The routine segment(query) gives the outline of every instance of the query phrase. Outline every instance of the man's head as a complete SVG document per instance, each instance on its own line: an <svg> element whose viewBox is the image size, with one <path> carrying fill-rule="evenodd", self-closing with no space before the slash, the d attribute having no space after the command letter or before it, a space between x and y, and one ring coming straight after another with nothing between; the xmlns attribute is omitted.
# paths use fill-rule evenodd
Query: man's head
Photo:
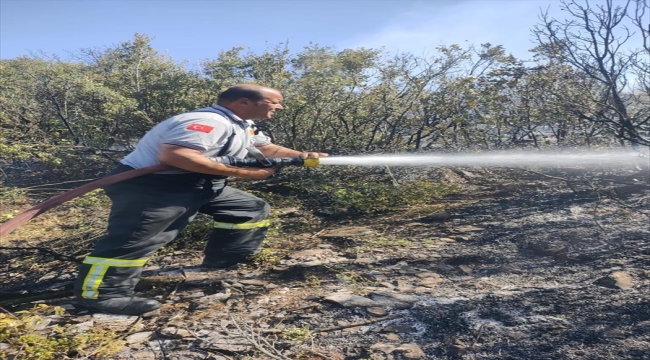
<svg viewBox="0 0 650 360"><path fill-rule="evenodd" d="M241 84L230 87L219 95L216 103L229 109L242 119L251 120L262 120L272 117L276 110L283 109L282 105L283 97L281 93L275 89L258 85L250 84Z"/></svg>

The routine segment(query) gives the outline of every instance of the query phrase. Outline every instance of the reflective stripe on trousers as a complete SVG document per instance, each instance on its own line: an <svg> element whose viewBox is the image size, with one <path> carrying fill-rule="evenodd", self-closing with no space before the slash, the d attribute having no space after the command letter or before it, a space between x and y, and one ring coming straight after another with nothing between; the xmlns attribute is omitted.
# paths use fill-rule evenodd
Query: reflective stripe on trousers
<svg viewBox="0 0 650 360"><path fill-rule="evenodd" d="M267 219L256 222L248 222L236 224L232 223L218 222L213 222L213 228L221 229L236 230L248 230L256 228L267 227L271 224Z"/></svg>
<svg viewBox="0 0 650 360"><path fill-rule="evenodd" d="M143 267L150 258L145 258L130 260L105 258L97 257L87 256L82 263L91 265L90 269L83 281L81 298L90 299L97 299L99 294L98 289L107 271L111 267Z"/></svg>

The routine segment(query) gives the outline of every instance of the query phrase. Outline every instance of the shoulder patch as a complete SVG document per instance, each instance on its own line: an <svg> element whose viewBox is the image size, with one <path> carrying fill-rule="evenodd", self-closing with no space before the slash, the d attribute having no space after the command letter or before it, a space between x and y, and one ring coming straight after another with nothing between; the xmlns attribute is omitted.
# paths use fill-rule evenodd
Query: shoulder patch
<svg viewBox="0 0 650 360"><path fill-rule="evenodd" d="M188 130L204 132L204 133L208 133L212 131L214 128L214 127L206 125L198 124L190 124L186 129Z"/></svg>

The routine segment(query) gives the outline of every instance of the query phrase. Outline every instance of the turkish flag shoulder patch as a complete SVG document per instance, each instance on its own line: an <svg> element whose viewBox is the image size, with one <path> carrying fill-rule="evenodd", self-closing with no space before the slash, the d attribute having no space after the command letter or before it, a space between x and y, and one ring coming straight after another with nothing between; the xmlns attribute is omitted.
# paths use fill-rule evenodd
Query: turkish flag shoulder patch
<svg viewBox="0 0 650 360"><path fill-rule="evenodd" d="M202 132L207 133L211 132L214 128L214 127L206 125L198 124L191 124L185 129L193 131L198 131Z"/></svg>

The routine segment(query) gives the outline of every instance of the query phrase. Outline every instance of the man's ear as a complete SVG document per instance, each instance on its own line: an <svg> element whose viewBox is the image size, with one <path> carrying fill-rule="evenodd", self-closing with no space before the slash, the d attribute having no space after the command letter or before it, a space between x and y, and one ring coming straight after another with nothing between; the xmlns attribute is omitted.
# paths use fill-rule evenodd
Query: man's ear
<svg viewBox="0 0 650 360"><path fill-rule="evenodd" d="M246 98L241 98L236 100L237 103L244 106L248 106L253 102L250 99Z"/></svg>

